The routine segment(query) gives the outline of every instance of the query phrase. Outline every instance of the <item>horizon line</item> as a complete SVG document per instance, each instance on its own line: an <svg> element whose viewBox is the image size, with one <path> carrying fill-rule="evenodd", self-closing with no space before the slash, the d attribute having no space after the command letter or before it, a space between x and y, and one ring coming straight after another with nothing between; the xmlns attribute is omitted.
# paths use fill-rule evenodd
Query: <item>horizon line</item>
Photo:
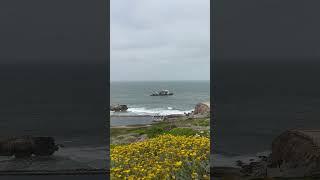
<svg viewBox="0 0 320 180"><path fill-rule="evenodd" d="M165 81L167 82L170 81L210 81L210 79L204 79L202 80L110 80L110 82L158 82L163 81L161 82Z"/></svg>

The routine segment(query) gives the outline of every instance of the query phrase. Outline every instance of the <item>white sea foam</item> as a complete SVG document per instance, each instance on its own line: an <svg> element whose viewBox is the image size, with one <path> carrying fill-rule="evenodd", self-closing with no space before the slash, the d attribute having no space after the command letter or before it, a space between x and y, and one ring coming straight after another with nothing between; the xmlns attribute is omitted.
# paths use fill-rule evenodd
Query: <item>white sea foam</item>
<svg viewBox="0 0 320 180"><path fill-rule="evenodd" d="M174 109L171 107L166 108L168 109L163 108L159 108L149 109L143 107L141 108L130 108L126 111L133 113L137 115L165 115L178 114L182 114L191 112L192 110L185 111L181 110Z"/></svg>

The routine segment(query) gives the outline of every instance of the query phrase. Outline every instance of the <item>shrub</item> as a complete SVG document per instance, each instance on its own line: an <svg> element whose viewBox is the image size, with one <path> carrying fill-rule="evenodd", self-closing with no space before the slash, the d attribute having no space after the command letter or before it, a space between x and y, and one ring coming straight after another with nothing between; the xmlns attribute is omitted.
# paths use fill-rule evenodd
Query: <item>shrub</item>
<svg viewBox="0 0 320 180"><path fill-rule="evenodd" d="M163 134L168 131L169 131L177 126L173 125L163 124L158 124L160 125L155 125L147 129L145 132L149 138L153 138Z"/></svg>
<svg viewBox="0 0 320 180"><path fill-rule="evenodd" d="M209 157L210 155L210 142L209 138L198 136L174 136L169 134L165 134L142 142L133 143L125 145L113 146L111 149L111 179L168 179L209 179L210 173Z"/></svg>
<svg viewBox="0 0 320 180"><path fill-rule="evenodd" d="M146 133L149 138L153 138L164 133L165 131L163 128L159 127L152 127L148 129L147 128Z"/></svg>

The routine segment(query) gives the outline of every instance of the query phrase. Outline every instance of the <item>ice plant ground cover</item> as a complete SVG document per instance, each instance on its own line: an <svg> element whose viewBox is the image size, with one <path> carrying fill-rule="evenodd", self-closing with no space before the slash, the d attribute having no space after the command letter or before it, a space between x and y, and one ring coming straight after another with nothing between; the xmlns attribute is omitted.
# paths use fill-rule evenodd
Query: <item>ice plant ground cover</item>
<svg viewBox="0 0 320 180"><path fill-rule="evenodd" d="M210 138L198 135L189 136L181 135L164 134L144 141L121 145L116 145L111 148L111 179L187 179L210 179L210 167L209 163L210 149Z"/></svg>

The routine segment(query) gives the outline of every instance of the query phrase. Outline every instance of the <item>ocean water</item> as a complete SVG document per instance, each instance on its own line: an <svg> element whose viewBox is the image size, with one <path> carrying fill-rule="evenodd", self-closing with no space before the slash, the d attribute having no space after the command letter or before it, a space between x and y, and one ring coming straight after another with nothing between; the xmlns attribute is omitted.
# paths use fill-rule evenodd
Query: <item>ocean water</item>
<svg viewBox="0 0 320 180"><path fill-rule="evenodd" d="M107 87L106 85L105 68L103 65L55 64L48 65L40 64L2 64L0 67L0 81L1 85L0 92L0 137L29 135L34 136L51 136L55 138L57 144L63 144L65 147L56 152L52 158L46 160L34 158L29 159L28 163L10 158L4 157L0 157L0 172L3 168L20 169L35 169L72 168L82 167L91 160L100 162L94 165L87 164L87 167L99 167L103 168L102 161L106 161L108 141L107 136L108 131L107 124L105 117L106 99L107 95L106 91ZM90 156L89 150L95 157ZM66 164L64 167L59 164Z"/></svg>
<svg viewBox="0 0 320 180"><path fill-rule="evenodd" d="M183 114L192 111L197 103L205 101L210 101L210 81L164 81L152 82L111 82L110 89L110 104L125 104L129 108L127 112L110 112L111 116L111 126L116 125L141 124L148 124L153 120L149 117L127 117L130 116L147 116L177 114ZM175 94L171 96L150 96L154 91L158 91L164 89L166 89Z"/></svg>
<svg viewBox="0 0 320 180"><path fill-rule="evenodd" d="M212 148L214 152L212 164L218 166L234 164L234 160L253 158L258 153L263 153L270 152L273 139L286 130L295 128L320 129L320 88L318 76L320 77L320 62L306 62L302 61L296 62L275 62L255 63L251 62L243 63L240 62L236 63L221 63L217 62L214 76L215 86L214 96L216 105L216 119L212 126L214 130L214 134Z"/></svg>

